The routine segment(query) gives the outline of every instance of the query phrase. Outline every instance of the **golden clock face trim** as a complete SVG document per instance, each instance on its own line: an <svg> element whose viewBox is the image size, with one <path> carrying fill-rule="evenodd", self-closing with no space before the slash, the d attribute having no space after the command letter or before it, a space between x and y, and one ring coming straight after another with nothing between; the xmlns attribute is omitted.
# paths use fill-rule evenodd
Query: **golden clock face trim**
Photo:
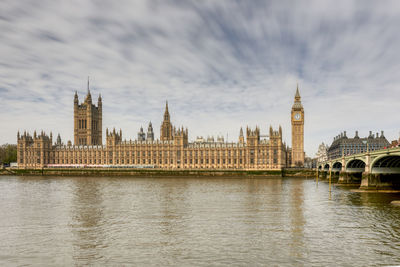
<svg viewBox="0 0 400 267"><path fill-rule="evenodd" d="M294 120L298 120L297 121L301 119L301 114L297 112L297 113L294 114Z"/></svg>

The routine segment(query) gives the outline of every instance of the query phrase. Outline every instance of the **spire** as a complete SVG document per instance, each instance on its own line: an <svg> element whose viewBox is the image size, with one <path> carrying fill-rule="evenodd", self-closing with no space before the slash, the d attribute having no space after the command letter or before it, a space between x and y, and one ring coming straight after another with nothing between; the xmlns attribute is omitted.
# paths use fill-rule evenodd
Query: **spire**
<svg viewBox="0 0 400 267"><path fill-rule="evenodd" d="M58 134L56 144L59 145L63 144L62 143L61 137L59 133Z"/></svg>
<svg viewBox="0 0 400 267"><path fill-rule="evenodd" d="M300 96L298 85L297 83L296 93L295 96L295 100L298 101L300 101L301 97Z"/></svg>
<svg viewBox="0 0 400 267"><path fill-rule="evenodd" d="M166 101L165 111L164 116L164 121L169 121L170 119L170 117L168 107L168 101Z"/></svg>
<svg viewBox="0 0 400 267"><path fill-rule="evenodd" d="M80 103L79 102L77 91L75 91L74 99L74 103L76 104Z"/></svg>
<svg viewBox="0 0 400 267"><path fill-rule="evenodd" d="M87 93L86 100L91 102L92 101L89 85L89 76L88 76L87 91Z"/></svg>
<svg viewBox="0 0 400 267"><path fill-rule="evenodd" d="M240 137L243 137L243 128L241 126L240 131Z"/></svg>

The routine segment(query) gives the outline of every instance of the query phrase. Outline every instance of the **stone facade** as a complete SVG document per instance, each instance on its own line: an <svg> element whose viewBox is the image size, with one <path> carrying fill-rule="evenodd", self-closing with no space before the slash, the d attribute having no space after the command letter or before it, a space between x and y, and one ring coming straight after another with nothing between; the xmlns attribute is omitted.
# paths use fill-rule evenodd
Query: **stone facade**
<svg viewBox="0 0 400 267"><path fill-rule="evenodd" d="M373 134L371 130L369 133L369 136L361 139L358 135L358 131L355 132L354 138L348 138L345 130L344 132L335 137L331 145L328 150L328 160L339 158L343 155L347 156L350 155L367 152L367 151L374 151L390 147L390 144L384 135L384 131L381 131L381 135L379 137L379 133Z"/></svg>
<svg viewBox="0 0 400 267"><path fill-rule="evenodd" d="M26 132L22 135L18 134L18 168L71 167L120 167L143 168L182 169L216 169L267 170L280 169L291 165L292 150L282 142L282 128L275 130L270 126L268 135L261 135L259 126L253 129L247 127L245 133L240 128L238 142L224 142L223 138L218 138L216 142L210 137L206 139L200 138L195 142L188 142L188 128L175 128L171 122L167 103L165 108L164 117L160 131L160 140L155 140L151 122L148 128L147 139L142 127L137 140L124 140L122 136L122 130L118 131L106 129L106 145L101 144L101 98L99 97L98 108L91 104L90 90L84 102L79 106L76 93L74 103L74 145L69 142L65 146L58 135L57 141L53 144L52 136L42 132L37 136L36 131L32 136ZM298 135L303 133L302 126L305 120L301 119L301 127L295 127L296 151L293 156L296 160L304 162L303 138ZM79 121L86 120L84 124L80 123L87 128L79 128ZM293 125L294 112L298 112L297 107L292 110L292 123ZM97 120L97 127L92 123ZM303 119L302 106L300 110ZM89 129L87 125L95 126ZM297 97L298 90L296 96L296 101L300 101ZM294 124L298 126L298 119Z"/></svg>

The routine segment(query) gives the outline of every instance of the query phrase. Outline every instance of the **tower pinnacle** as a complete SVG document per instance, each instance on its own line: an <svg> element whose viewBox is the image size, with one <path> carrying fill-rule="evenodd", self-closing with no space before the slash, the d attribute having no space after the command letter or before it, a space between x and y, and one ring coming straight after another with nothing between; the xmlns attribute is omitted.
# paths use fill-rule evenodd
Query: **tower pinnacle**
<svg viewBox="0 0 400 267"><path fill-rule="evenodd" d="M300 101L301 97L299 92L298 83L297 85L295 97L295 100L298 101Z"/></svg>
<svg viewBox="0 0 400 267"><path fill-rule="evenodd" d="M87 94L86 98L87 102L92 102L92 101L89 85L89 77L88 75L87 90Z"/></svg>
<svg viewBox="0 0 400 267"><path fill-rule="evenodd" d="M169 121L170 119L170 117L168 107L168 101L166 101L165 111L164 116L164 121Z"/></svg>

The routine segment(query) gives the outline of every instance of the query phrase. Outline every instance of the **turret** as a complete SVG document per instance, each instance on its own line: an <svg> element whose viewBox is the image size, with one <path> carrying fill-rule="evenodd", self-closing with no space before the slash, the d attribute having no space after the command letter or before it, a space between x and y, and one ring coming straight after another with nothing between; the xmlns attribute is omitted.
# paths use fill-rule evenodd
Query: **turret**
<svg viewBox="0 0 400 267"><path fill-rule="evenodd" d="M154 141L154 134L152 124L150 121L149 124L147 132L147 136L146 140L149 141Z"/></svg>
<svg viewBox="0 0 400 267"><path fill-rule="evenodd" d="M98 101L98 107L101 108L102 106L102 99L101 94L99 94Z"/></svg>
<svg viewBox="0 0 400 267"><path fill-rule="evenodd" d="M145 134L143 130L143 127L141 127L139 132L138 133L138 141L145 141Z"/></svg>
<svg viewBox="0 0 400 267"><path fill-rule="evenodd" d="M62 141L60 135L61 134L58 134L56 144L57 146L61 146L62 145Z"/></svg>
<svg viewBox="0 0 400 267"><path fill-rule="evenodd" d="M74 100L74 106L78 106L79 104L79 100L78 96L77 91L75 91Z"/></svg>
<svg viewBox="0 0 400 267"><path fill-rule="evenodd" d="M240 131L239 138L239 142L240 144L244 144L244 139L243 130L241 126Z"/></svg>

